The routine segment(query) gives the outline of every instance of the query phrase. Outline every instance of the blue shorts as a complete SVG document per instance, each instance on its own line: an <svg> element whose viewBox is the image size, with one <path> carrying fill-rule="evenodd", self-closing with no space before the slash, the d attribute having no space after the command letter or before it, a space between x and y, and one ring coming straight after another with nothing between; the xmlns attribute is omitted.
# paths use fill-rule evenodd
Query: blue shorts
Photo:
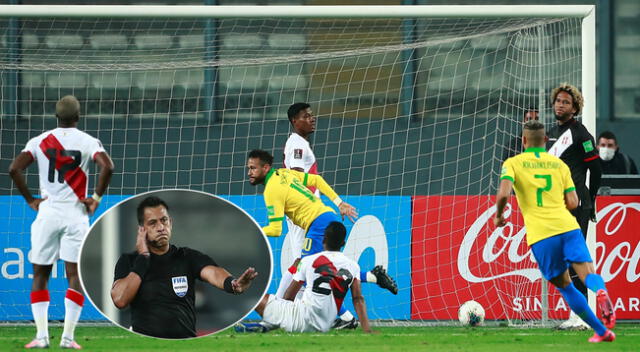
<svg viewBox="0 0 640 352"><path fill-rule="evenodd" d="M565 272L571 263L593 262L580 229L570 231L547 238L535 243L531 247L532 251L542 273L545 279L550 280L559 276Z"/></svg>
<svg viewBox="0 0 640 352"><path fill-rule="evenodd" d="M340 218L333 212L329 211L322 214L313 221L306 234L301 254L301 257L303 257L323 251L323 245L324 231L330 223L335 221L340 222Z"/></svg>

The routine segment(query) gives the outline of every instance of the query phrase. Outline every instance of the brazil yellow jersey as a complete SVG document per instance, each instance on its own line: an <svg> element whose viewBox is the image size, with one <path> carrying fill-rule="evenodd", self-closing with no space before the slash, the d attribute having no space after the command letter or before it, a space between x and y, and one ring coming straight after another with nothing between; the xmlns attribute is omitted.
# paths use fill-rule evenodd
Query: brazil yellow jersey
<svg viewBox="0 0 640 352"><path fill-rule="evenodd" d="M568 166L560 159L545 152L544 148L527 148L523 153L507 159L503 165L500 179L512 180L518 204L524 218L527 234L527 243L531 245L543 239L580 228L575 218L565 206L564 194L575 189Z"/></svg>
<svg viewBox="0 0 640 352"><path fill-rule="evenodd" d="M271 169L266 177L265 182L264 198L268 213L269 225L264 227L263 230L267 236L280 236L282 231L282 223L285 214L298 226L307 230L315 219L320 215L327 212L333 212L333 209L327 206L306 187L312 186L318 189L332 201L338 197L337 193L333 190L321 176L282 168L277 170Z"/></svg>

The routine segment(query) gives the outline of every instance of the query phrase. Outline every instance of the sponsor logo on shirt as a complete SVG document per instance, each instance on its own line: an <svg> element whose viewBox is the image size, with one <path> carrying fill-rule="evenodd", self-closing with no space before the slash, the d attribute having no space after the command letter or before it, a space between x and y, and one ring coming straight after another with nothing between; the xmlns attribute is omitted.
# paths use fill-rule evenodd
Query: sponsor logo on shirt
<svg viewBox="0 0 640 352"><path fill-rule="evenodd" d="M301 149L294 149L294 159L302 159L303 150Z"/></svg>
<svg viewBox="0 0 640 352"><path fill-rule="evenodd" d="M274 216L275 214L274 206L268 206L267 208L268 216Z"/></svg>
<svg viewBox="0 0 640 352"><path fill-rule="evenodd" d="M186 294L188 290L188 281L186 276L178 276L176 277L172 277L172 281L173 289L175 293L178 297L184 297Z"/></svg>
<svg viewBox="0 0 640 352"><path fill-rule="evenodd" d="M586 141L582 143L585 153L587 153L594 150L593 143L589 140L590 141Z"/></svg>

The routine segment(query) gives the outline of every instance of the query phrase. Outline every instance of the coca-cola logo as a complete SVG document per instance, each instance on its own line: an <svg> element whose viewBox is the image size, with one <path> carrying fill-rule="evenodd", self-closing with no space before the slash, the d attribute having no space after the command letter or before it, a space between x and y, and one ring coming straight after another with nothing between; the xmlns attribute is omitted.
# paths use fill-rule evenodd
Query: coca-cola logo
<svg viewBox="0 0 640 352"><path fill-rule="evenodd" d="M605 281L608 282L616 278L617 275L623 272L626 265L626 280L631 283L637 281L640 277L638 270L638 265L640 261L640 240L636 236L635 250L631 241L619 241L613 248L608 251L605 242L598 241L596 245L596 253L601 253L601 256L596 256L596 267ZM640 212L640 203L634 202L624 203L620 202L616 202L606 206L597 213L597 218L604 222L602 227L603 231L599 232L599 236L613 236L619 233L626 219L631 216L630 212Z"/></svg>
<svg viewBox="0 0 640 352"><path fill-rule="evenodd" d="M524 226L518 229L510 221L502 228L494 228L484 244L480 241L482 232L494 216L496 209L494 205L479 216L468 229L459 247L457 259L457 267L460 274L467 281L473 283L479 283L509 276L522 276L533 282L541 278L541 274L530 249L523 254L519 254L519 249L525 240L526 230ZM601 240L596 243L596 252L602 254L596 262L596 267L605 281L610 281L626 269L626 280L631 283L637 281L640 277L639 267L640 259L640 239L635 244L635 250L629 241L620 241L608 252L605 243ZM612 236L617 234L631 211L640 212L640 203L633 202L625 203L618 202L606 206L597 213L597 217L603 221L604 232L598 235ZM492 269L486 272L474 273L471 269L470 260L472 251L483 244L481 257L484 264ZM490 265L506 254L507 265ZM510 204L507 204L504 214L505 220L510 217L513 210ZM508 271L496 272L502 267L506 267ZM511 271L507 268L516 268Z"/></svg>
<svg viewBox="0 0 640 352"><path fill-rule="evenodd" d="M482 258L483 262L489 265L496 261L499 257L505 253L507 254L507 259L514 265L508 267L518 267L527 266L527 267L510 271L498 273L487 272L474 274L471 270L469 261L471 257L472 249L477 247L480 243L479 239L483 229L494 216L496 209L494 205L483 213L469 228L464 237L458 252L457 265L460 275L469 282L478 283L492 280L508 276L519 275L525 277L532 282L538 280L541 276L540 272L535 265L535 260L530 250L527 250L523 255L519 254L519 250L525 238L526 231L524 227L515 232L515 227L510 221L503 227L494 229L487 239L482 250ZM505 219L508 219L512 212L511 204L507 204L504 214ZM518 264L528 259L530 263L526 263ZM496 266L491 266L492 269L499 270ZM497 245L498 243L502 243L498 249Z"/></svg>

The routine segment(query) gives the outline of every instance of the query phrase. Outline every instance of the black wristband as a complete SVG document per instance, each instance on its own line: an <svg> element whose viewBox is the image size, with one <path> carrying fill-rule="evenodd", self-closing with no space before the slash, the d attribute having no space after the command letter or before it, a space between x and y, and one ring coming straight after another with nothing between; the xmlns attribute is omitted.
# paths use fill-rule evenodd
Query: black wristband
<svg viewBox="0 0 640 352"><path fill-rule="evenodd" d="M232 294L236 294L235 290L233 288L232 282L235 278L232 276L228 276L225 280L223 285L224 291Z"/></svg>
<svg viewBox="0 0 640 352"><path fill-rule="evenodd" d="M148 270L150 265L150 256L147 256L139 254L135 259L131 271L139 275L141 279L144 279L144 277Z"/></svg>

